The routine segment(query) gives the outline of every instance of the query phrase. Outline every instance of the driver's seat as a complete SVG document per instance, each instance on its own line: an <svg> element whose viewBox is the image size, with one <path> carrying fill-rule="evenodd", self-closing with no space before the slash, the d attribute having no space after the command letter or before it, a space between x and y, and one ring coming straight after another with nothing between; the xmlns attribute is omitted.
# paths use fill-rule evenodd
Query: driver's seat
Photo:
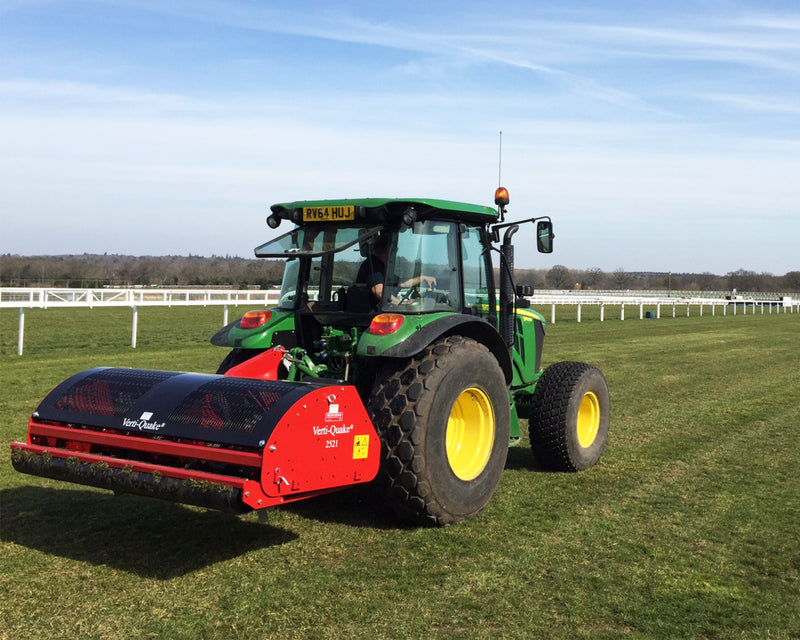
<svg viewBox="0 0 800 640"><path fill-rule="evenodd" d="M364 283L356 283L347 288L344 308L346 312L353 313L370 313L373 309L372 298L373 298L368 285Z"/></svg>

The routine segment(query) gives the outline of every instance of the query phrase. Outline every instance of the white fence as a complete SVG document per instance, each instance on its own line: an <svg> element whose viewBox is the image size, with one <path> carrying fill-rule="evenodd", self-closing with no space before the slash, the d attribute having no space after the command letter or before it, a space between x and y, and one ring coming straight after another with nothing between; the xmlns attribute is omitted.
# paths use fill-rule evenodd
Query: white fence
<svg viewBox="0 0 800 640"><path fill-rule="evenodd" d="M229 306L275 305L279 298L279 290L138 289L88 289L0 288L0 308L19 308L18 355L23 354L25 313L26 308L101 307L130 307L133 313L131 347L136 348L138 324L138 306L223 306L223 326L228 323ZM790 297L755 293L736 296L734 300L727 300L722 293L705 297L685 295L677 297L661 292L541 291L527 298L533 307L539 309L550 307L550 324L556 323L556 308L565 306L577 308L577 321L581 323L583 306L599 306L599 320L605 321L607 307L619 308L619 320L625 320L626 307L638 312L639 319L649 317L662 318L662 311L675 318L679 310L689 318L692 308L700 317L705 313L726 315L800 312L800 301ZM645 307L656 309L646 313Z"/></svg>
<svg viewBox="0 0 800 640"><path fill-rule="evenodd" d="M90 289L38 288L0 288L0 307L25 308L117 306L180 306L193 305L206 306L210 305L273 304L278 301L279 289L261 290L233 290L134 288L113 289L109 288Z"/></svg>
<svg viewBox="0 0 800 640"><path fill-rule="evenodd" d="M527 298L533 307L540 309L549 305L551 309L550 324L556 323L556 306L577 307L577 321L581 322L582 310L583 306L599 306L599 319L604 322L606 307L619 307L619 318L624 321L626 307L638 310L639 320L647 317L644 307L655 308L652 317L661 318L663 308L671 317L676 317L679 309L689 317L693 308L696 314L701 316L705 313L728 315L730 309L731 315L782 312L794 313L796 309L800 312L800 300L795 300L789 296L759 293L733 296L728 300L723 293L714 297L685 295L678 297L663 295L663 292L634 292L622 294L618 292L567 291L539 291L533 296Z"/></svg>
<svg viewBox="0 0 800 640"><path fill-rule="evenodd" d="M223 326L228 323L229 306L248 305L275 305L279 298L279 289L259 290L156 289L58 289L36 288L0 288L0 308L19 308L18 355L23 354L24 338L25 310L29 308L100 307L130 307L133 313L131 347L135 348L137 343L138 321L138 308L148 306L223 306Z"/></svg>

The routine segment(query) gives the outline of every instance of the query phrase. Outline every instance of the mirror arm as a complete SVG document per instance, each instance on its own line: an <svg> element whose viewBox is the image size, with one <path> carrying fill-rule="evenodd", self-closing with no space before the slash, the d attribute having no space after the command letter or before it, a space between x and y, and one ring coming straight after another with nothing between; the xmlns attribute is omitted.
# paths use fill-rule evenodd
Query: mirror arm
<svg viewBox="0 0 800 640"><path fill-rule="evenodd" d="M520 225L532 222L543 220L551 221L550 216L542 216L538 217L534 217L518 221L492 225L491 228L492 238L494 242L499 242L499 232L501 229L515 225Z"/></svg>

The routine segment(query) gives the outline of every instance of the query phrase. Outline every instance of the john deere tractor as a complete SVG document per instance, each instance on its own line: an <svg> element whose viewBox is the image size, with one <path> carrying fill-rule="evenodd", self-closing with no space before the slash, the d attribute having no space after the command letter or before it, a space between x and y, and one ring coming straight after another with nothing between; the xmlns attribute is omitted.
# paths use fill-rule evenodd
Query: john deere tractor
<svg viewBox="0 0 800 640"><path fill-rule="evenodd" d="M434 199L369 199L302 201L272 205L267 222L272 230L288 223L289 231L256 248L255 256L286 260L278 306L249 312L217 333L211 342L230 349L216 375L100 368L77 374L54 389L32 416L27 444L12 444L14 464L20 471L207 506L246 511L310 497L374 479L397 514L412 521L442 525L469 518L483 509L497 487L510 447L520 442L520 418L528 420L531 448L540 467L562 471L580 471L595 465L604 449L609 425L609 391L599 369L581 362L559 362L541 370L544 318L525 303L526 287L515 287L512 237L522 224L535 223L538 252L551 253L554 235L549 217L505 222L508 193L502 188L496 192L496 208ZM493 255L500 273L496 284Z"/></svg>

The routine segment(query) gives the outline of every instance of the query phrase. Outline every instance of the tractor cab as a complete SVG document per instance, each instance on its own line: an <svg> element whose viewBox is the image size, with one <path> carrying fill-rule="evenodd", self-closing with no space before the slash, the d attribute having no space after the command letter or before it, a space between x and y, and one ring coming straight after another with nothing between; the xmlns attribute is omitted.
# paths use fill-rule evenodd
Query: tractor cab
<svg viewBox="0 0 800 640"><path fill-rule="evenodd" d="M319 374L348 377L348 362L356 345L370 339L373 323L380 323L401 316L406 318L469 317L486 325L486 331L496 335L495 300L486 226L477 220L461 222L452 210L442 210L441 206L423 206L418 202L397 204L390 202L377 206L355 207L350 220L325 219L293 220L299 226L255 249L256 257L286 259L278 306L273 312L275 324L285 317L293 318L291 335L273 333L272 345L304 350L314 364L306 363L304 367ZM382 337L383 346L372 346L381 351L396 344L396 338ZM348 211L342 206L315 206L314 211ZM312 207L305 204L299 209L307 211Z"/></svg>
<svg viewBox="0 0 800 640"><path fill-rule="evenodd" d="M460 223L452 220L428 219L405 224L370 225L310 224L295 229L258 247L255 252L258 257L285 258L286 262L278 306L281 310L325 316L319 319L325 324L343 322L368 325L371 317L380 312L411 314L434 312L464 313L488 318L492 316L493 284L483 225Z"/></svg>

